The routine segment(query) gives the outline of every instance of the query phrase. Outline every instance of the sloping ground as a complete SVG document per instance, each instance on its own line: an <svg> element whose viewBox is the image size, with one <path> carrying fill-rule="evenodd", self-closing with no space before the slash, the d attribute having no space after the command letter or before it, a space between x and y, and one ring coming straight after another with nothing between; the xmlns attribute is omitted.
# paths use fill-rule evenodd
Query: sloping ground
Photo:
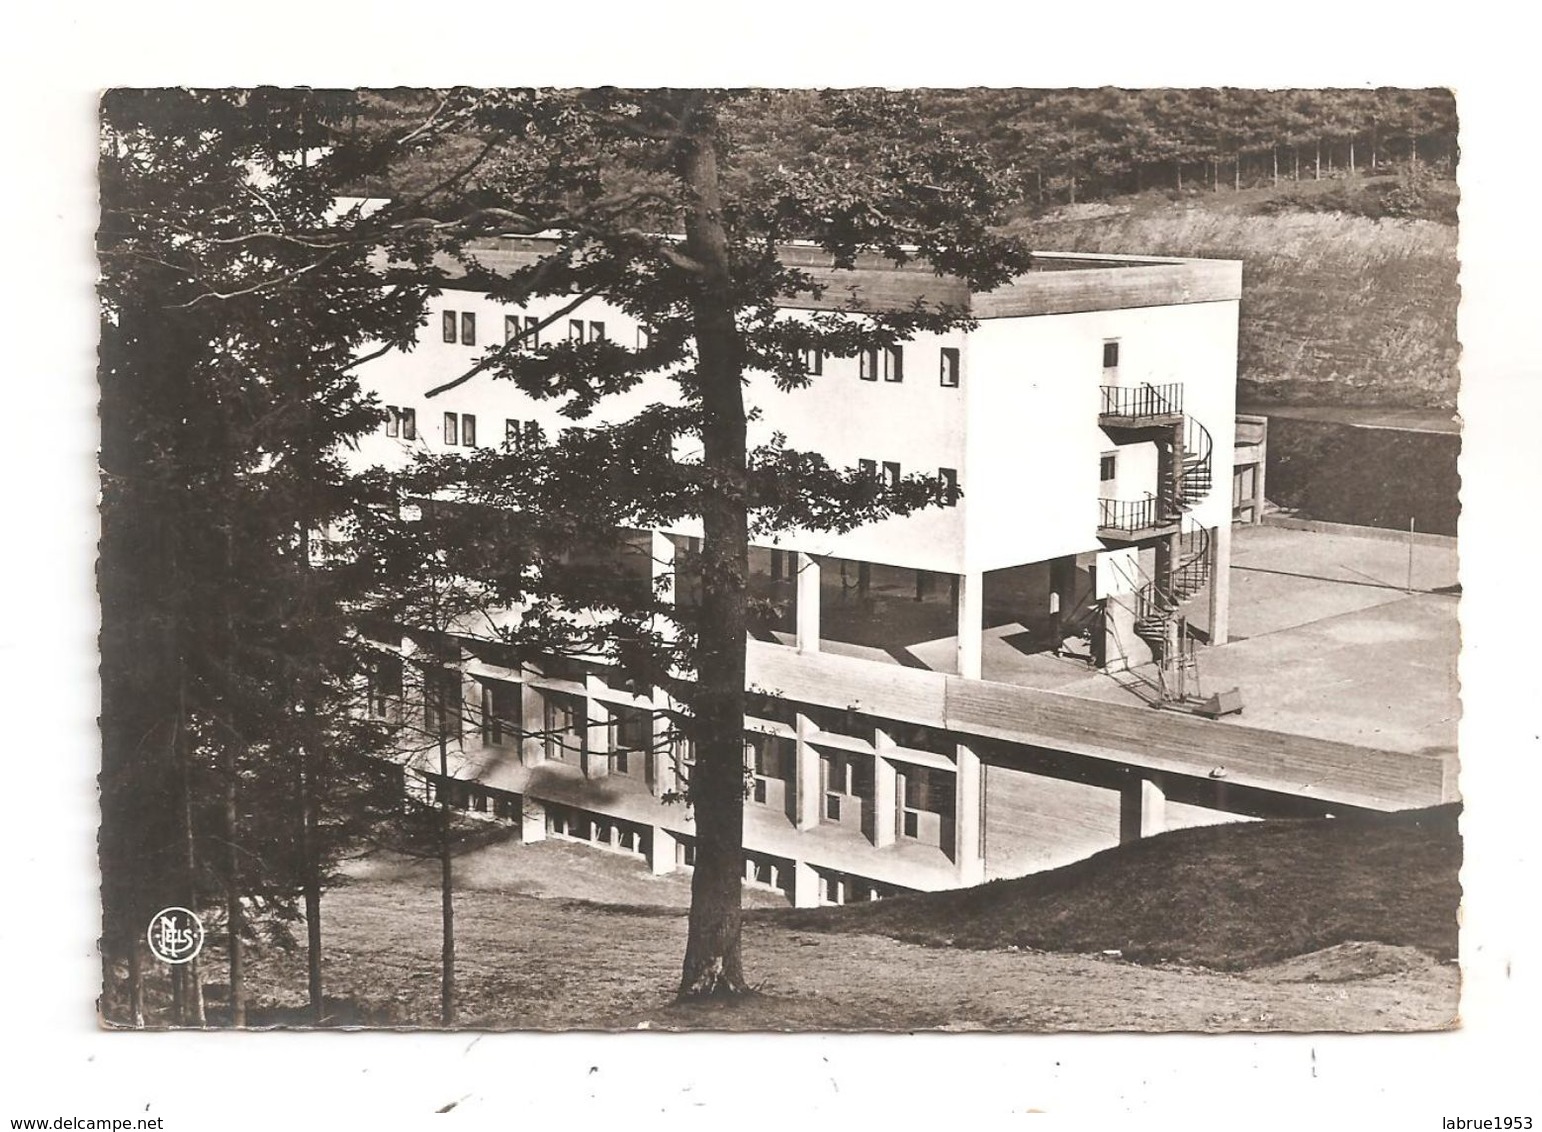
<svg viewBox="0 0 1542 1132"><path fill-rule="evenodd" d="M1244 823L1173 831L1107 851L1060 869L956 891L911 895L859 906L750 913L790 928L836 933L875 934L926 945L992 950L1015 948L1088 954L1117 951L1123 959L1145 963L1170 962L1236 972L1352 942L1416 948L1441 961L1456 957L1461 853L1456 805L1428 810L1350 818Z"/></svg>
<svg viewBox="0 0 1542 1132"><path fill-rule="evenodd" d="M1456 228L1429 221L1376 220L1336 213L1283 212L1276 215L1249 214L1225 193L1172 203L1140 198L1064 211L1056 216L1018 222L1014 228L1040 250L1181 255L1241 259L1244 263L1239 349L1239 393L1246 401L1454 408L1457 386L1456 314L1459 300ZM1235 194L1256 206L1261 194Z"/></svg>

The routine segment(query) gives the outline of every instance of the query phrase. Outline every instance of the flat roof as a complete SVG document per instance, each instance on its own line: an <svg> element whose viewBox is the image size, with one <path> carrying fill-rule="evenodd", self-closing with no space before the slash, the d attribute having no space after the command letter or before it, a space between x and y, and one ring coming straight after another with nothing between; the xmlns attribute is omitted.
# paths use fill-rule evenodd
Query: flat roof
<svg viewBox="0 0 1542 1132"><path fill-rule="evenodd" d="M1241 261L1231 260L1034 251L1031 271L992 291L974 291L958 277L939 275L923 260L897 265L875 254L858 255L852 268L836 268L829 252L812 244L792 242L778 246L781 262L804 271L827 289L819 298L805 293L781 304L789 309L834 310L857 304L876 310L907 309L917 302L966 308L975 318L988 319L1237 300L1241 293ZM473 241L467 250L482 267L501 275L531 266L546 255L559 237L544 234L533 236L496 236ZM447 255L435 262L452 273L460 266Z"/></svg>

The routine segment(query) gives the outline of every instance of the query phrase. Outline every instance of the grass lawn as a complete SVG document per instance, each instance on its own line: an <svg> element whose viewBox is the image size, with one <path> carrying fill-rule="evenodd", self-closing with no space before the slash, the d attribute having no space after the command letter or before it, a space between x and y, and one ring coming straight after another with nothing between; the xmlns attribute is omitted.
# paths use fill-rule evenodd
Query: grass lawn
<svg viewBox="0 0 1542 1132"><path fill-rule="evenodd" d="M671 1000L684 947L689 878L650 876L641 862L561 842L486 844L460 861L456 918L461 1025L489 1029L963 1030L1417 1030L1448 1026L1456 1016L1458 976L1453 963L1459 851L1453 814L1446 812L1383 820L1257 823L1176 831L1054 871L959 892L907 897L847 908L794 911L766 893L746 891L745 957L760 994L732 1003L675 1004ZM432 862L377 859L357 863L325 897L325 977L338 1025L433 1026L437 1019L439 928L437 873ZM253 1025L299 1023L304 983L303 954L270 949L252 962ZM218 948L207 952L207 980L220 978Z"/></svg>
<svg viewBox="0 0 1542 1132"><path fill-rule="evenodd" d="M1459 300L1456 228L1431 221L1376 220L1336 213L1290 212L1266 216L1256 210L1273 193L1263 189L1199 195L1172 203L1154 194L1062 209L1045 218L1019 221L1016 229L1036 247L1047 250L1239 258L1244 264L1239 347L1239 393L1246 402L1261 401L1454 408L1457 386L1456 314Z"/></svg>

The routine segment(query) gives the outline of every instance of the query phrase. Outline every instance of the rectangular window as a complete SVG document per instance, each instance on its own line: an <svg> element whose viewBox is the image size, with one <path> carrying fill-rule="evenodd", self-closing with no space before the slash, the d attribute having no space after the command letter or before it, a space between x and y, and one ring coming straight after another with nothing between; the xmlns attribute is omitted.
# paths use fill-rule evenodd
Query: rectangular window
<svg viewBox="0 0 1542 1132"><path fill-rule="evenodd" d="M426 731L431 735L439 735L441 727L448 735L458 732L461 709L461 687L459 673L452 671L428 671L424 675L424 715Z"/></svg>
<svg viewBox="0 0 1542 1132"><path fill-rule="evenodd" d="M883 376L885 381L898 383L903 381L903 347L897 344L885 348L883 352L884 371Z"/></svg>
<svg viewBox="0 0 1542 1132"><path fill-rule="evenodd" d="M863 350L859 355L859 379L869 381L876 381L880 365L879 352L878 348L872 347Z"/></svg>
<svg viewBox="0 0 1542 1132"><path fill-rule="evenodd" d="M901 476L900 463L886 460L883 464L883 483L886 488L895 488L898 484Z"/></svg>
<svg viewBox="0 0 1542 1132"><path fill-rule="evenodd" d="M606 337L605 332L605 326L604 322L598 321L591 321L589 324L589 341L593 342L604 341Z"/></svg>
<svg viewBox="0 0 1542 1132"><path fill-rule="evenodd" d="M636 350L641 351L647 349L651 342L651 334L647 326L639 325L636 331Z"/></svg>
<svg viewBox="0 0 1542 1132"><path fill-rule="evenodd" d="M442 313L442 322L443 342L454 344L457 340L457 315L455 311L447 310Z"/></svg>
<svg viewBox="0 0 1542 1132"><path fill-rule="evenodd" d="M522 441L521 428L521 421L514 419L506 419L505 436L505 442L508 447L517 449Z"/></svg>
<svg viewBox="0 0 1542 1132"><path fill-rule="evenodd" d="M402 407L400 411L401 417L401 438L408 440L416 440L416 416L414 408Z"/></svg>
<svg viewBox="0 0 1542 1132"><path fill-rule="evenodd" d="M461 332L461 344L466 345L474 345L476 341L476 315L471 312L463 312L461 316L460 328Z"/></svg>
<svg viewBox="0 0 1542 1132"><path fill-rule="evenodd" d="M527 316L524 320L525 338L522 345L522 349L535 350L539 345L539 334L540 320L533 316Z"/></svg>
<svg viewBox="0 0 1542 1132"><path fill-rule="evenodd" d="M513 342L520 337L522 330L522 320L520 315L505 315L504 322L505 344Z"/></svg>
<svg viewBox="0 0 1542 1132"><path fill-rule="evenodd" d="M876 478L877 474L877 465L875 460L867 459L859 459L858 466L861 473L866 477Z"/></svg>
<svg viewBox="0 0 1542 1132"><path fill-rule="evenodd" d="M398 437L400 433L400 419L399 410L394 406L386 406L387 417L385 423L385 434L389 437Z"/></svg>
<svg viewBox="0 0 1542 1132"><path fill-rule="evenodd" d="M583 320L579 319L574 319L570 321L570 331L569 336L571 342L582 343L585 339L585 324Z"/></svg>
<svg viewBox="0 0 1542 1132"><path fill-rule="evenodd" d="M524 423L524 446L531 447L539 445L542 440L542 429L536 421L531 420Z"/></svg>
<svg viewBox="0 0 1542 1132"><path fill-rule="evenodd" d="M939 476L942 482L942 499L945 506L951 507L957 505L958 497L957 470L950 468L939 468Z"/></svg>
<svg viewBox="0 0 1542 1132"><path fill-rule="evenodd" d="M1107 483L1113 481L1116 476L1116 455L1102 455L1100 459L1100 482Z"/></svg>
<svg viewBox="0 0 1542 1132"><path fill-rule="evenodd" d="M471 414L461 414L461 440L463 445L467 447L476 447L476 417Z"/></svg>
<svg viewBox="0 0 1542 1132"><path fill-rule="evenodd" d="M942 387L957 388L960 384L960 351L956 348L940 348L940 383Z"/></svg>
<svg viewBox="0 0 1542 1132"><path fill-rule="evenodd" d="M810 375L822 375L824 354L822 349L814 348L807 348L801 351L803 369Z"/></svg>
<svg viewBox="0 0 1542 1132"><path fill-rule="evenodd" d="M369 714L375 717L386 717L391 713L402 692L403 668L399 658L378 658L372 662L367 675Z"/></svg>
<svg viewBox="0 0 1542 1132"><path fill-rule="evenodd" d="M1120 344L1118 340L1108 340L1103 343L1103 366L1105 370L1115 369L1119 366Z"/></svg>
<svg viewBox="0 0 1542 1132"><path fill-rule="evenodd" d="M457 414L448 412L443 414L443 439L445 444L449 446L458 445L458 419Z"/></svg>
<svg viewBox="0 0 1542 1132"><path fill-rule="evenodd" d="M519 713L519 686L503 681L489 680L483 682L482 709L482 737L485 744L500 745L507 739L517 737Z"/></svg>

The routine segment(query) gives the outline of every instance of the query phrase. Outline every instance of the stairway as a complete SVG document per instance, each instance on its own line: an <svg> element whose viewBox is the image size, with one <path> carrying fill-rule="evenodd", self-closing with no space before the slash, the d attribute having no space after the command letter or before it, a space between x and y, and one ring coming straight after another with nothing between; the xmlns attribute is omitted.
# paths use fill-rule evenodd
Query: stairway
<svg viewBox="0 0 1542 1132"><path fill-rule="evenodd" d="M1199 527L1180 536L1180 554L1165 583L1160 578L1147 581L1136 593L1136 612L1134 631L1151 649L1154 660L1162 670L1176 667L1179 674L1184 667L1193 667L1193 646L1184 614L1185 603L1204 588L1209 579L1211 539L1208 529Z"/></svg>

